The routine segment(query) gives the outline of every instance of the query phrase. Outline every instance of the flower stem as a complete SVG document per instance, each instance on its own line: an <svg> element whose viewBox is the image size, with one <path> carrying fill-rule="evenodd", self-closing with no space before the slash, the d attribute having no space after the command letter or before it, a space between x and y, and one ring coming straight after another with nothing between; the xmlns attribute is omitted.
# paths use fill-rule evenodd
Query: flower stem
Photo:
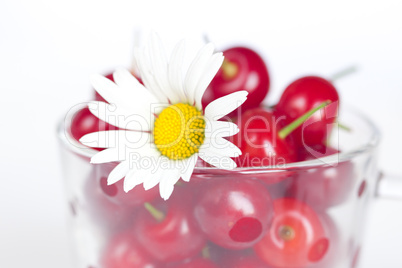
<svg viewBox="0 0 402 268"><path fill-rule="evenodd" d="M317 111L329 104L332 101L328 100L323 102L320 105L310 110L301 116L279 131L279 138L282 139L286 138L288 135L298 127L304 123L307 119Z"/></svg>
<svg viewBox="0 0 402 268"><path fill-rule="evenodd" d="M146 203L145 201L144 206L153 217L159 222L161 222L165 217L164 213L154 207L154 206L147 202Z"/></svg>

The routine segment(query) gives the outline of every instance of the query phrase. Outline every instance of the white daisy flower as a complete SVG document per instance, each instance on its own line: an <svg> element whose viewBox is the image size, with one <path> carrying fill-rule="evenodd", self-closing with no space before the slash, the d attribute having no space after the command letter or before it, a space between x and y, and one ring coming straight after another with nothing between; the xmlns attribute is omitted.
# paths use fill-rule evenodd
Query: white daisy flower
<svg viewBox="0 0 402 268"><path fill-rule="evenodd" d="M100 119L124 130L106 131L87 134L79 140L84 144L92 147L107 148L92 157L91 163L120 162L108 176L108 184L112 184L124 178L124 188L126 192L140 184L147 190L159 184L161 198L168 199L173 191L175 183L181 178L185 181L189 181L199 157L211 165L224 169L232 169L237 166L231 158L241 154L241 150L224 138L238 133L238 126L229 122L217 121L237 108L246 100L248 92L244 91L234 93L213 101L203 111L201 101L205 90L219 69L223 61L223 53L214 53L213 44L206 44L198 53L183 75L184 49L184 41L177 44L168 61L163 51L162 43L157 35L152 34L148 47L136 53L136 61L144 86L127 70L117 70L113 75L115 83L100 75L93 76L91 82L98 93L108 102L92 102L88 105L91 112Z"/></svg>

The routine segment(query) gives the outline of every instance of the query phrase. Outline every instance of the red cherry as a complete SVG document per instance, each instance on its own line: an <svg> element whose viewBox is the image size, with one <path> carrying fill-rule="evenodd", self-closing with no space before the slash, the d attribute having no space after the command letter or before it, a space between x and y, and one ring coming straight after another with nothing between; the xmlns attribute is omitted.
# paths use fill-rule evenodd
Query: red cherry
<svg viewBox="0 0 402 268"><path fill-rule="evenodd" d="M204 93L204 94L202 98L202 104L203 108L207 108L205 107L211 102L216 99L213 92L211 88L211 86L208 86Z"/></svg>
<svg viewBox="0 0 402 268"><path fill-rule="evenodd" d="M103 268L132 268L136 267L141 268L154 268L161 267L161 265L151 258L149 254L141 248L139 244L131 233L123 232L113 237L105 249L102 258L101 263Z"/></svg>
<svg viewBox="0 0 402 268"><path fill-rule="evenodd" d="M155 258L164 262L172 262L179 261L192 257L201 252L206 242L204 235L192 215L192 195L191 191L182 191L178 187L167 202L161 201L156 204L156 208L165 208L166 213L163 219L158 220L153 217L148 210L142 209L139 213L137 222L134 225L134 232L138 239L147 251Z"/></svg>
<svg viewBox="0 0 402 268"><path fill-rule="evenodd" d="M331 101L331 104L312 115L303 125L299 127L292 133L298 145L301 146L304 144L311 145L325 143L331 130L331 125L335 122L339 103L339 97L336 89L330 82L322 78L314 76L308 76L299 79L290 84L285 90L275 108L277 113L284 116L286 124L288 124L303 114L327 100Z"/></svg>
<svg viewBox="0 0 402 268"><path fill-rule="evenodd" d="M282 180L278 182L274 183L269 183L267 186L268 192L269 190L270 195L273 200L278 199L285 197L291 184L293 179L297 176L297 172L283 171L285 175L286 174L290 174L288 175L290 176L285 178L277 175L278 178L282 178ZM261 180L260 177L256 177L260 180ZM262 174L261 177L263 176Z"/></svg>
<svg viewBox="0 0 402 268"><path fill-rule="evenodd" d="M117 164L113 164L109 164L101 165L98 171L101 174L98 174L100 188L107 198L114 203L124 206L133 207L144 204L144 202L148 202L153 200L159 196L159 192L158 187L154 187L148 190L146 190L140 185L133 188L133 189L126 193L123 188L124 182L124 178L117 182L111 185L107 185L107 178L110 172L114 169Z"/></svg>
<svg viewBox="0 0 402 268"><path fill-rule="evenodd" d="M340 151L330 146L329 146L322 144L317 144L303 148L299 148L298 153L298 161L305 161L312 160L340 153Z"/></svg>
<svg viewBox="0 0 402 268"><path fill-rule="evenodd" d="M214 98L219 98L238 91L245 90L249 92L247 99L241 107L241 109L248 109L258 107L268 93L270 82L268 71L263 59L254 51L245 47L235 47L222 51L225 59L220 69L210 84L211 91Z"/></svg>
<svg viewBox="0 0 402 268"><path fill-rule="evenodd" d="M215 179L207 182L201 190L200 197L194 209L195 215L202 229L211 241L225 248L234 249L241 249L250 247L260 240L266 231L272 219L273 215L271 200L269 193L262 183L254 179L238 178L232 178L228 179Z"/></svg>
<svg viewBox="0 0 402 268"><path fill-rule="evenodd" d="M267 266L261 259L254 255L241 255L239 256L231 257L226 259L226 260L221 267L224 268L269 268L272 266Z"/></svg>
<svg viewBox="0 0 402 268"><path fill-rule="evenodd" d="M274 201L274 218L269 231L263 238L254 248L258 256L268 264L277 268L285 268L304 267L310 263L317 262L323 258L327 252L329 245L329 240L325 234L324 228L317 214L307 205L295 199L283 198Z"/></svg>
<svg viewBox="0 0 402 268"><path fill-rule="evenodd" d="M237 123L240 130L238 134L232 137L231 141L241 149L242 155L235 159L239 167L268 166L278 166L297 161L296 152L291 139L280 139L278 132L283 126L274 115L271 110L260 108L254 108L243 113L239 118Z"/></svg>
<svg viewBox="0 0 402 268"><path fill-rule="evenodd" d="M352 192L356 177L354 170L353 163L349 161L341 162L333 166L329 165L320 166L316 168L310 168L306 170L298 172L298 176L294 178L287 194L308 204L317 210L321 211L333 206L340 204L348 198ZM336 149L328 149L327 152L336 152Z"/></svg>
<svg viewBox="0 0 402 268"><path fill-rule="evenodd" d="M333 268L339 259L339 255L342 250L340 240L340 236L339 231L335 223L328 214L324 213L317 214L318 215L324 228L326 234L330 242L327 252L324 257L317 262L309 265L308 268Z"/></svg>
<svg viewBox="0 0 402 268"><path fill-rule="evenodd" d="M172 266L172 268L174 267L175 268L218 268L218 266L211 261L207 259L203 258L197 258L195 259L177 266Z"/></svg>
<svg viewBox="0 0 402 268"><path fill-rule="evenodd" d="M88 108L85 108L77 112L77 113L72 120L71 127L71 134L75 140L79 141L80 138L87 134L100 131L113 130L117 130L118 128L103 121L99 119L90 112ZM104 150L99 148L98 150Z"/></svg>

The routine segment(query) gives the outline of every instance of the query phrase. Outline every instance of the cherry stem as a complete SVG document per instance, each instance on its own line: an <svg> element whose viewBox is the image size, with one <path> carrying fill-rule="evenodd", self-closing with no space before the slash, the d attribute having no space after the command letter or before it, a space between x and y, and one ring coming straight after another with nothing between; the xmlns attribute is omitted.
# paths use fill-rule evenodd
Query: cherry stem
<svg viewBox="0 0 402 268"><path fill-rule="evenodd" d="M281 226L279 230L279 235L282 239L286 241L290 241L294 239L295 235L295 232L293 228L289 226L285 225L283 226Z"/></svg>
<svg viewBox="0 0 402 268"><path fill-rule="evenodd" d="M351 128L339 122L337 122L337 123L339 127L340 128L348 132L350 132L353 130Z"/></svg>
<svg viewBox="0 0 402 268"><path fill-rule="evenodd" d="M224 60L222 64L221 69L222 69L224 78L228 80L233 79L237 75L239 71L239 67L234 63L227 60Z"/></svg>
<svg viewBox="0 0 402 268"><path fill-rule="evenodd" d="M351 66L338 72L332 75L330 79L332 82L336 82L335 81L351 74L355 73L358 69L356 66Z"/></svg>
<svg viewBox="0 0 402 268"><path fill-rule="evenodd" d="M282 129L280 130L278 134L280 139L284 139L285 138L292 132L301 125L312 115L317 111L321 109L330 103L332 102L329 100L322 102L320 105L310 110L298 118Z"/></svg>
<svg viewBox="0 0 402 268"><path fill-rule="evenodd" d="M206 259L210 259L210 248L207 246L205 246L202 250L202 257Z"/></svg>
<svg viewBox="0 0 402 268"><path fill-rule="evenodd" d="M157 209L149 203L145 201L144 206L148 211L157 221L161 222L165 217L164 213Z"/></svg>

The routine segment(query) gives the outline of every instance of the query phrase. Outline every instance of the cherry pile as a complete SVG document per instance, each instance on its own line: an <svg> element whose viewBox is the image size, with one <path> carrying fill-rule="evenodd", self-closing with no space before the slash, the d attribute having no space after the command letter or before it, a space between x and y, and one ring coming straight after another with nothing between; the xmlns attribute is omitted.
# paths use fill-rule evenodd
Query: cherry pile
<svg viewBox="0 0 402 268"><path fill-rule="evenodd" d="M346 201L355 182L354 168L352 162L342 162L335 166L321 165L313 169L301 168L296 171L285 167L289 164L339 153L337 149L331 147L328 143L332 127L336 123L339 104L339 95L330 81L317 76L308 76L297 79L286 87L278 103L270 108L263 106L262 102L269 91L270 79L266 63L254 50L244 47L234 47L224 51L225 60L220 70L207 89L203 101L204 106L215 99L240 90L247 90L249 94L246 102L224 119L237 123L241 132L229 140L242 150L242 155L234 159L240 168L271 166L277 172L245 175L237 171L217 174L196 171L189 183L179 182L169 200L163 202L156 187L146 192L140 185L126 194L123 190L123 180L113 185L107 185L107 177L115 164L95 165L85 184L84 191L86 208L94 224L101 226L107 241L100 253L98 264L89 266L100 268L221 268L331 268L331 260L338 243L336 226L328 215L327 210ZM71 126L71 134L77 140L87 133L117 128L99 120L85 108L76 114ZM95 100L103 100L100 95L95 94ZM309 111L311 116L304 117Z"/></svg>

